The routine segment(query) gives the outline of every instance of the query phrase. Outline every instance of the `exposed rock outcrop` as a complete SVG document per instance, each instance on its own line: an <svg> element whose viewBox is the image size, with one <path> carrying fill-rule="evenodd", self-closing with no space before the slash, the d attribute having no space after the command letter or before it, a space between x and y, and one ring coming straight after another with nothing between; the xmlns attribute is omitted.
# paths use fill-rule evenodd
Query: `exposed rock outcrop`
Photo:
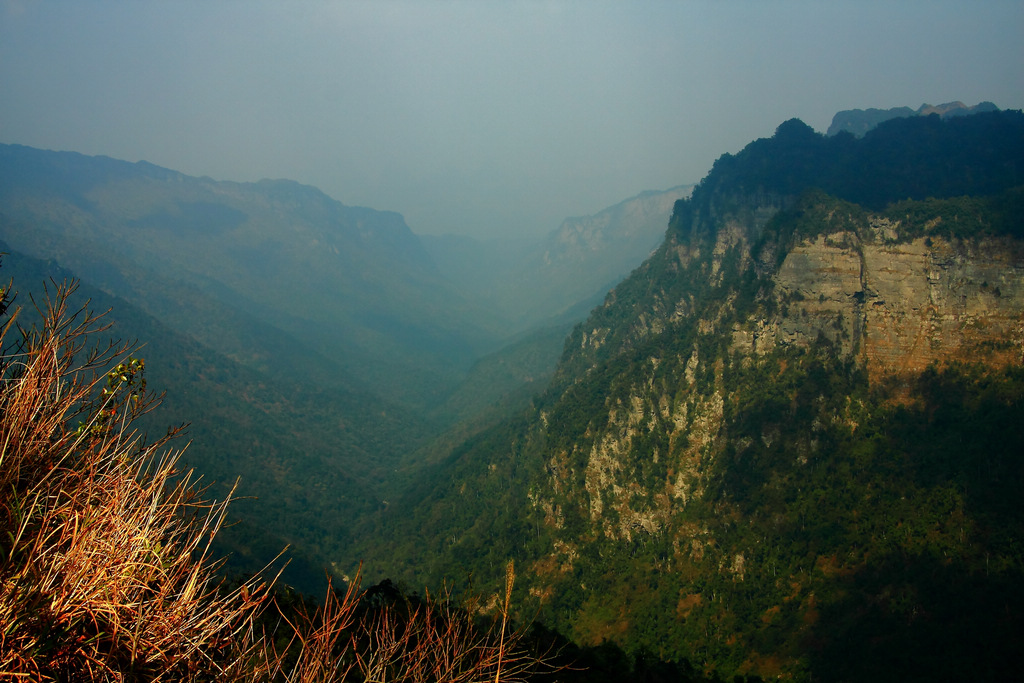
<svg viewBox="0 0 1024 683"><path fill-rule="evenodd" d="M636 367L628 391L606 399L607 419L594 421L581 443L551 460L552 488L563 502L571 499L606 539L624 542L674 526L680 512L704 496L711 464L720 457L726 427L721 358L705 358L698 349L700 340L731 333L730 353L756 357L787 348L809 348L826 338L840 356L866 369L872 380L887 376L912 376L934 363L983 360L993 366L1024 363L1024 244L1009 237L966 239L934 236L910 237L906 226L888 216L859 213L837 200L819 197L796 208L798 212L820 213L819 232L786 248L781 236L758 242L777 207L762 207L723 217L713 242L671 243L664 253L675 272L696 271L712 288L736 288L738 275L756 266L770 282L767 296L746 315L730 317L737 303L737 291L695 308L693 291L683 286L673 295L664 289L617 343L636 347L653 337L688 325L696 330L697 346L678 356L654 355ZM597 354L616 331L598 324L581 336L581 352ZM554 507L555 501L539 494L534 505ZM777 435L765 431L760 440L768 448ZM617 305L614 292L605 307ZM705 391L696 386L704 376Z"/></svg>
<svg viewBox="0 0 1024 683"><path fill-rule="evenodd" d="M803 242L788 253L775 278L775 292L782 314L771 320L752 320L734 330L734 344L751 352L764 353L778 344L811 345L821 334L838 344L844 353L864 364L872 375L919 371L934 362L983 357L996 364L1024 362L1024 255L1019 244L1009 240L951 241L940 238L920 238L906 243L893 243L879 228L874 239L865 240L850 232L831 233Z"/></svg>

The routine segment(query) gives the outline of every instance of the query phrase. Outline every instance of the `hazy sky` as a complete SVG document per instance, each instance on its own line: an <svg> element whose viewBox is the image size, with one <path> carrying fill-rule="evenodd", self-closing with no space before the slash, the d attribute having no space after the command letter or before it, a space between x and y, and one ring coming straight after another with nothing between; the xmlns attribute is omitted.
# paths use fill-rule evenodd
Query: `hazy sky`
<svg viewBox="0 0 1024 683"><path fill-rule="evenodd" d="M65 2L0 0L0 142L146 161L191 174L230 180L289 178L314 185L344 203L400 211L416 233L546 233L567 216L589 214L642 191L699 181L722 152L734 152L793 116L824 132L836 110L990 100L1003 108L1024 108L1024 2L1016 0L861 2L493 2L268 2L232 0L201 2Z"/></svg>

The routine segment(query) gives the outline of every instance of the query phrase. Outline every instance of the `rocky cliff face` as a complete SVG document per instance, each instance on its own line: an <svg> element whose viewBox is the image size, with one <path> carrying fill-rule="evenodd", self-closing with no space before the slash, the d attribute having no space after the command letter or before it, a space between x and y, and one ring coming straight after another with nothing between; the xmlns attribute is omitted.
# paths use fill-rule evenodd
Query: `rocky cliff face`
<svg viewBox="0 0 1024 683"><path fill-rule="evenodd" d="M651 576L652 585L679 595L678 623L699 623L698 612L716 623L729 611L702 587L723 580L725 587L765 581L773 535L795 533L792 507L750 515L747 495L802 501L814 476L836 457L836 434L856 434L879 405L851 396L856 386L895 386L889 400L904 401L924 369L959 361L995 368L1024 366L1024 242L1010 238L916 235L895 215L865 213L835 199L818 197L785 211L803 215L815 234L787 236L779 205L751 206L721 218L719 231L703 240L672 236L645 267L673 277L649 285L644 307L623 326L611 312L629 310L630 283L623 283L568 344L568 354L583 359L562 399L586 405L590 419L567 439L560 438L566 413L560 406L541 414L546 452L543 476L530 490L530 504L547 529L549 543L531 567L537 579L533 594L543 597L552 584L571 587L581 575L595 581L585 558L620 558L621 570ZM573 624L575 636L591 643L609 636L608 626L645 618L624 602L614 618L585 601ZM790 600L799 601L804 620L816 619L814 580L789 576ZM853 572L861 551L852 549L850 566L840 561L833 572ZM871 510L871 494L853 504L855 511ZM867 378L863 385L836 386L857 375ZM935 215L933 228L949 217ZM735 475L746 467L757 474ZM772 667L750 669L773 674Z"/></svg>
<svg viewBox="0 0 1024 683"><path fill-rule="evenodd" d="M550 521L559 517L568 501L573 501L605 538L630 543L637 536L674 528L675 543L700 551L701 544L692 545L694 529L674 523L675 515L704 493L712 463L722 451L727 433L725 402L731 396L722 378L725 363L745 364L773 353L808 349L827 339L838 357L866 370L873 381L892 375L911 376L931 365L957 361L983 361L991 367L1024 364L1024 243L1008 238L956 239L937 237L907 238L899 221L883 215L842 213L849 208L836 200L815 201L812 210L821 216L817 233L785 249L776 241L756 242L777 205L759 206L725 218L712 240L685 243L673 238L658 253L669 270L721 289L721 295L699 303L690 287L663 290L652 297L657 304L635 319L623 335L613 324L601 325L599 311L579 334L575 353L593 359L609 344L641 350L654 337L670 335L688 342L680 347L662 343L631 364L630 381L607 393L602 412L571 449L553 452L548 461L550 499L537 491L534 501ZM765 283L757 304L738 317L737 272L760 270ZM567 566L578 552L576 535L569 533L559 538L554 548L561 561L543 566ZM731 341L726 355L705 351L720 334ZM620 292L611 293L604 309L621 307ZM767 431L761 437L768 446L774 437ZM662 473L652 481L651 470Z"/></svg>
<svg viewBox="0 0 1024 683"><path fill-rule="evenodd" d="M605 357L638 352L660 337L653 352L641 361L633 360L630 389L613 392L604 401L604 423L592 422L573 457L558 452L551 457L552 488L563 490L576 476L590 521L601 520L608 537L630 539L632 527L661 527L671 509L700 494L702 463L716 446L723 424L722 370L725 362L746 362L774 353L810 348L827 339L839 358L867 371L871 378L918 373L930 365L956 361L983 361L992 367L1024 363L1024 243L1007 237L964 239L937 236L908 237L906 226L886 215L863 213L836 199L815 197L792 211L810 215L815 234L784 245L784 237L763 235L782 203L750 206L722 218L719 230L707 239L685 240L673 235L645 267L675 274L650 295L643 310L622 325L610 312L627 309L628 282L610 294L603 307L569 340L567 365L578 359L573 371L595 372ZM671 463L664 490L654 496L660 502L641 511L628 504L636 495L648 502L652 491L637 488L638 470L631 463L643 447L654 464ZM759 273L761 285L753 301L741 302L743 273ZM714 347L718 337L729 338L728 352L709 356L701 347ZM665 433L664 447L650 449L650 433ZM620 523L609 524L606 511L617 509ZM696 292L695 282L713 294ZM933 217L933 227L942 223L942 216Z"/></svg>
<svg viewBox="0 0 1024 683"><path fill-rule="evenodd" d="M821 334L839 345L844 354L866 367L873 377L894 373L918 372L935 362L984 359L993 364L1024 363L1024 254L1021 243L1006 239L958 240L925 237L899 242L900 222L870 215L864 230L827 232L799 243L787 254L774 278L775 298L784 314L737 324L733 332L735 349L762 354L781 345L811 346Z"/></svg>

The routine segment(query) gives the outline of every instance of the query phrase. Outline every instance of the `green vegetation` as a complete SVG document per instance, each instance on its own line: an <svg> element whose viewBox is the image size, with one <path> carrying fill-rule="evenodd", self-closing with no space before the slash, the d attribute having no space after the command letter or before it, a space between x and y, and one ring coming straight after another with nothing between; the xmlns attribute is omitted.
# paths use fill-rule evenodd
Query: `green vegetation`
<svg viewBox="0 0 1024 683"><path fill-rule="evenodd" d="M0 524L0 678L45 681L287 681L316 683L372 680L523 681L535 672L558 670L509 622L514 569L507 565L505 588L487 617L478 599L460 602L447 593L428 600L380 599L380 590L358 591L358 576L342 595L329 589L322 605L311 614L283 593L276 609L270 586L258 577L230 586L216 575L220 563L211 559L211 542L221 529L230 497L206 501L194 475L177 471L180 453L166 449L175 432L150 442L136 430L135 422L154 407L144 375L146 363L125 346L113 345L90 350L90 339L106 329L87 309L68 308L76 285L62 284L39 299L37 325L19 326L17 308L7 318L0 333L0 378L0 488L4 490ZM6 287L0 305L6 312L10 290Z"/></svg>
<svg viewBox="0 0 1024 683"><path fill-rule="evenodd" d="M752 361L684 327L629 342L629 349L591 369L583 380L543 397L523 420L494 428L454 452L448 467L392 509L373 544L362 547L388 570L402 576L489 577L505 556L536 569L523 588L547 596L540 619L579 642L595 644L607 638L634 653L642 648L661 659L687 662L724 673L788 674L827 680L900 679L985 671L987 678L1013 674L1006 655L1018 648L1024 600L1020 546L1024 525L1015 494L1024 478L1024 443L1014 425L1024 418L1024 375L1018 367L997 371L969 365L930 370L909 384L871 385L865 373L825 342L806 351L779 351ZM724 398L724 419L706 468L705 495L673 510L665 525L652 532L635 530L630 540L605 535L602 524L618 525L618 513L607 509L596 526L588 515L585 474L588 454L599 444L612 409L629 401L639 387L692 407L716 391ZM644 490L633 506L656 508L658 493L671 478L673 443L671 422L646 409L642 421L655 423L630 445L630 480ZM573 544L579 554L568 573L542 569L557 543ZM696 372L692 390L678 384L694 346L707 373ZM540 493L561 513L560 527L530 499ZM558 475L553 453L571 454ZM663 358L655 371L644 358Z"/></svg>
<svg viewBox="0 0 1024 683"><path fill-rule="evenodd" d="M353 518L378 511L384 485L407 456L429 433L425 421L417 420L390 404L353 391L266 375L172 330L126 302L84 285L71 294L70 306L110 310L105 319L111 328L105 333L114 338L142 340L150 383L165 393L159 414L141 416L139 426L153 434L164 432L168 424L184 426L183 434L190 442L181 460L201 473L219 498L238 485L238 499L232 506L227 527L218 537L218 553L231 553L230 569L252 573L270 562L287 544L296 549L284 579L304 592L321 593L325 571L348 547ZM66 270L17 254L4 257L4 272L20 283L39 283L69 277ZM31 307L22 312L23 325L37 323Z"/></svg>
<svg viewBox="0 0 1024 683"><path fill-rule="evenodd" d="M1016 187L990 197L958 197L947 199L929 199L917 202L905 201L893 204L885 211L888 217L901 222L900 236L904 238L939 236L952 240L1004 236L1019 240L1024 238L1024 223L1020 218L1024 213L1024 187Z"/></svg>
<svg viewBox="0 0 1024 683"><path fill-rule="evenodd" d="M994 238L1007 249L1018 249L1019 159L981 173L1005 140L981 150L980 139L1007 124L1015 131L1005 142L1011 148L1020 141L1021 116L1017 113L967 126L924 119L882 125L859 142L845 135L828 141L797 123L784 124L777 135L718 163L689 201L679 203L665 244L571 332L551 385L519 416L466 440L434 472L357 533L368 571L403 578L448 576L490 586L507 556L531 570L522 583L522 602L535 599L542 622L580 644L614 643L632 657L642 654L724 676L787 676L799 680L884 680L1013 677L1022 643L1024 522L1015 495L1024 479L1024 445L1015 426L1024 416L1024 376L1018 366L984 366L978 357L880 381L870 380L862 361L826 334L806 345L779 345L757 354L737 350L731 333L738 326L783 319L800 299L777 294L773 278L789 249L819 235L847 232L856 254L857 240L938 238L963 241ZM873 177L865 171L887 154L878 141L905 134L892 154L907 161ZM950 159L948 183L926 181L935 157ZM949 148L961 136L975 136L976 157ZM874 235L873 219L888 218L895 238ZM963 186L978 189L976 196L950 195ZM921 172L926 180L911 193L908 184Z"/></svg>
<svg viewBox="0 0 1024 683"><path fill-rule="evenodd" d="M363 595L327 593L325 622L293 613L294 593L282 588L276 602L294 628L229 643L252 649L268 666L319 676L300 650L343 666L354 681L376 668L400 679L436 672L448 642L468 644L510 675L502 633L510 622L543 624L515 632L528 666L551 647L601 668L575 680L774 678L827 681L1014 677L1024 631L1024 517L1017 499L1023 480L1024 373L1004 338L986 340L1002 361L989 367L977 348L921 372L878 373L866 360L863 321L830 320L814 331L812 306L828 302L825 292L787 289L776 277L789 252L824 235L855 258L869 241L884 247L913 240L969 258L977 245L1019 253L1024 115L1001 112L948 120L924 117L886 122L859 140L847 134L825 139L797 121L719 161L688 201L678 202L664 244L560 343L560 332L540 333L491 356L479 357L488 334L459 335L457 320L473 311L422 294L432 288L396 221L380 227L368 244L345 246L365 260L335 280L331 297L360 299L358 306L268 290L287 264L320 257L374 214L344 211L309 188L277 183L241 189L291 217L303 237L326 216L339 234L317 233L318 246L255 230L216 282L209 269L153 279L137 259L141 233L166 230L180 219L213 243L231 231L254 228L253 211L212 209L209 187L192 186L188 197L160 197L153 168L145 178L111 163L103 185L80 186L71 172L33 246L73 252L112 291L132 291L160 321L98 290L88 292L96 307L114 306L120 327L145 340L149 383L169 391L162 413L138 416L138 425L160 434L163 422L193 421L187 459L216 481L207 492L221 501L241 475L239 523L218 536L233 553L230 568L250 569L291 543L298 555L285 581L311 591L322 567L354 575L359 558L376 586ZM256 589L213 591L212 577L194 610L212 609L233 634L278 621L276 613L257 610L271 598ZM112 440L122 426L103 411L102 393L78 396L86 416L59 425L60 438ZM116 611L103 606L81 620L56 614L52 622L80 629L76 642L104 647L114 629L99 622ZM9 632L30 642L33 620L14 612L46 602L27 589L8 599ZM102 206L124 234L108 255L88 238ZM141 367L121 358L108 389L131 405ZM36 519L31 500L73 500L62 495L19 493L5 504L12 520ZM137 547L135 569L151 571L173 541L155 536ZM451 596L479 589L499 595L490 618ZM397 251L413 276L369 264L381 245ZM19 280L39 281L57 267L18 256ZM17 562L5 566L4 591L34 581ZM114 217L114 194L129 196L143 187L144 204ZM78 518L40 506L37 528ZM452 586L452 592L422 599L402 586ZM1007 296L987 281L979 284L992 307ZM401 655L380 665L371 641ZM400 398L403 371L410 369L411 398ZM865 306L863 291L843 291L852 306ZM23 218L4 214L2 224L16 234ZM182 571L194 571L195 553L181 552ZM195 320L173 306L175 298L195 307ZM548 358L561 346L563 356L552 374ZM164 590L147 574L143 593ZM149 486L142 469L125 480ZM574 680L567 670L538 680ZM347 372L370 357L373 368ZM443 307L444 325L428 322Z"/></svg>
<svg viewBox="0 0 1024 683"><path fill-rule="evenodd" d="M784 208L807 189L814 188L878 212L896 201L994 195L1024 183L1024 114L1018 111L983 113L944 121L937 116L895 119L884 122L859 139L845 133L825 138L795 118L780 125L773 137L757 140L735 155L726 154L717 160L708 176L696 187L690 200L678 201L672 226L685 241L693 230L704 233L716 230L718 219L749 206L773 206Z"/></svg>

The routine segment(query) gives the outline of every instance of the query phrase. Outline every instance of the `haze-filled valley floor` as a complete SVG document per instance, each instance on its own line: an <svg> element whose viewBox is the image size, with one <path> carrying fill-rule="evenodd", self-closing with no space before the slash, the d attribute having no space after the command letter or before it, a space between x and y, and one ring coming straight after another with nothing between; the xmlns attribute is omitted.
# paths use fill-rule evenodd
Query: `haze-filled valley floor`
<svg viewBox="0 0 1024 683"><path fill-rule="evenodd" d="M576 646L598 647L608 672L671 671L672 680L787 678L793 680L995 679L1017 675L1024 644L1024 440L1018 427L1024 419L1024 114L983 106L840 112L826 136L793 119L736 153L721 156L700 183L641 193L590 216L573 217L532 242L415 234L398 213L341 204L315 188L284 180L238 183L193 177L149 164L0 144L0 275L13 281L23 326L32 324L32 302L63 280L81 281L73 301L107 313L112 336L139 340L150 387L166 396L143 423L153 435L188 422L185 460L223 497L238 480L237 499L218 547L232 573L256 573L289 545L285 582L306 593L322 592L326 574L394 580L406 593L454 586L501 587L509 560L516 562L519 616Z"/></svg>

